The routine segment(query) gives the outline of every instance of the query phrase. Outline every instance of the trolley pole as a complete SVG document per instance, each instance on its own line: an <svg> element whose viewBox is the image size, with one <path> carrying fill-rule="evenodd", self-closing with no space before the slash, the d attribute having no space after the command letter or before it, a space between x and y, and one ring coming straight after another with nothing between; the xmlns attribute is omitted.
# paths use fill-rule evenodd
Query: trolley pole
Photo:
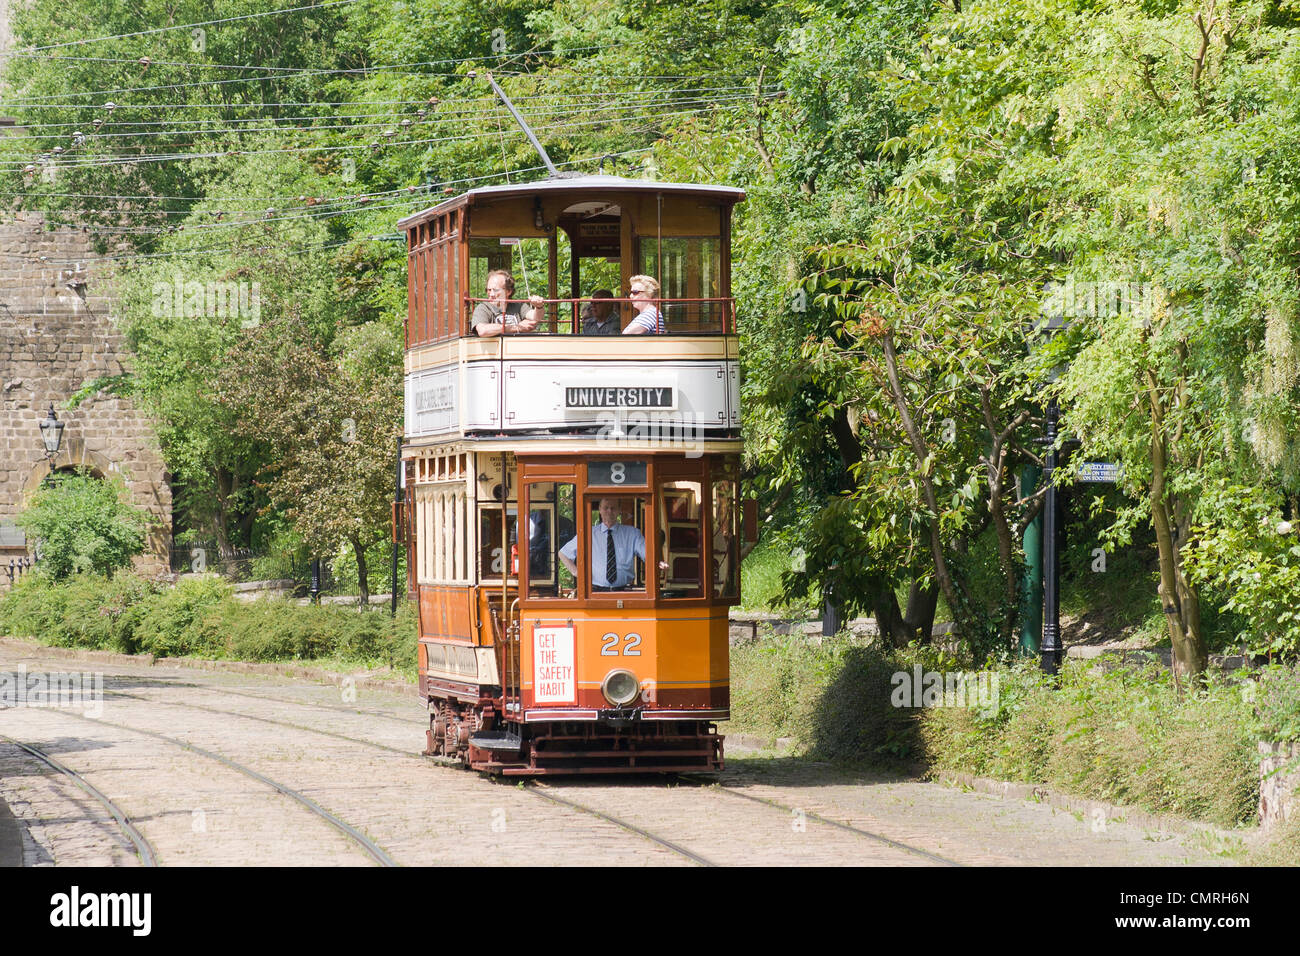
<svg viewBox="0 0 1300 956"><path fill-rule="evenodd" d="M534 133L502 88L497 84L490 72L483 75L521 128L543 161L551 177L559 176L559 171Z"/></svg>
<svg viewBox="0 0 1300 956"><path fill-rule="evenodd" d="M1057 448L1059 408L1056 398L1052 396L1046 410L1046 452L1043 476L1047 487L1043 509L1043 637L1041 651L1041 668L1044 673L1055 675L1059 671L1062 655L1059 607L1059 508L1058 493L1053 474L1060 463Z"/></svg>

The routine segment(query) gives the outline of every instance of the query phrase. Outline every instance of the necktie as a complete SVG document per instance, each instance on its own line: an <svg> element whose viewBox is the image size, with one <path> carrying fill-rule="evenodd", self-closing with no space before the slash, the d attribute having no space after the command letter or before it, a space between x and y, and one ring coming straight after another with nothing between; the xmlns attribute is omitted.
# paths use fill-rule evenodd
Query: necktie
<svg viewBox="0 0 1300 956"><path fill-rule="evenodd" d="M606 574L607 586L612 587L616 586L618 573L613 533L613 529L611 526L607 531L606 554Z"/></svg>

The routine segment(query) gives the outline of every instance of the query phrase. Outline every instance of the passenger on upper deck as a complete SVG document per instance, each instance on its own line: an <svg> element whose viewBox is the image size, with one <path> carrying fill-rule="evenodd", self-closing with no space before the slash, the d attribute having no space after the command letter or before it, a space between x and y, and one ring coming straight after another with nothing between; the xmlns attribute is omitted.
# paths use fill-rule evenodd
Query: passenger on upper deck
<svg viewBox="0 0 1300 956"><path fill-rule="evenodd" d="M639 311L637 315L624 330L622 334L663 334L667 331L663 315L653 304L658 295L660 287L658 281L648 276L638 275L632 277L629 282L629 292L632 303Z"/></svg>
<svg viewBox="0 0 1300 956"><path fill-rule="evenodd" d="M524 307L522 303L507 304L507 300L514 294L515 284L510 272L503 270L495 270L489 274L486 287L486 301L477 305L472 316L472 327L479 336L494 336L504 334L512 328L517 332L532 332L543 316L543 299L539 296L530 296L528 307L528 315L524 316Z"/></svg>
<svg viewBox="0 0 1300 956"><path fill-rule="evenodd" d="M613 300L613 291L606 289L598 289L591 294L592 301L583 307L582 314L583 323L582 330L583 335L616 335L620 333L620 327L617 307Z"/></svg>

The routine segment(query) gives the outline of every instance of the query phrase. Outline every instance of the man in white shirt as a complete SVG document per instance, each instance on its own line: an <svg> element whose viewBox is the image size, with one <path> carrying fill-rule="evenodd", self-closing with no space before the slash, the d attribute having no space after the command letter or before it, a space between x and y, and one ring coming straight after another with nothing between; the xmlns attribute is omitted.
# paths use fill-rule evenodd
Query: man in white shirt
<svg viewBox="0 0 1300 956"><path fill-rule="evenodd" d="M486 301L478 304L473 312L471 324L476 334L483 337L533 331L543 316L543 299L538 296L530 296L526 316L523 303L507 303L508 298L514 294L515 284L510 273L504 270L495 270L488 275L486 290Z"/></svg>
<svg viewBox="0 0 1300 956"><path fill-rule="evenodd" d="M601 498L598 503L600 521L592 526L590 556L592 564L591 589L603 591L632 589L635 581L635 569L634 558L645 560L645 544L643 534L635 526L616 523L624 501L612 498ZM559 550L560 559L576 579L578 573L576 562L577 538L575 537Z"/></svg>
<svg viewBox="0 0 1300 956"><path fill-rule="evenodd" d="M659 294L660 284L650 276L638 275L629 279L629 295L633 306L638 310L638 314L623 330L623 334L663 334L667 331L663 314L654 306Z"/></svg>

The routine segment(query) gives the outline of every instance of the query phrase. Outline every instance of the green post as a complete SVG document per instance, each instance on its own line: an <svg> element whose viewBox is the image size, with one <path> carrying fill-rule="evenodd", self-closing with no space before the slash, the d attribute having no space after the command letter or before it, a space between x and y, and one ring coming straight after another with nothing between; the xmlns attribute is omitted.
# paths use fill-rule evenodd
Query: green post
<svg viewBox="0 0 1300 956"><path fill-rule="evenodd" d="M1021 622L1019 644L1021 655L1038 655L1042 628L1043 612L1042 599L1043 587L1042 516L1041 512L1025 529L1022 542L1026 560L1026 567L1021 583ZM1034 492L1041 475L1041 469L1036 464L1023 465L1021 472L1021 496L1026 497Z"/></svg>

